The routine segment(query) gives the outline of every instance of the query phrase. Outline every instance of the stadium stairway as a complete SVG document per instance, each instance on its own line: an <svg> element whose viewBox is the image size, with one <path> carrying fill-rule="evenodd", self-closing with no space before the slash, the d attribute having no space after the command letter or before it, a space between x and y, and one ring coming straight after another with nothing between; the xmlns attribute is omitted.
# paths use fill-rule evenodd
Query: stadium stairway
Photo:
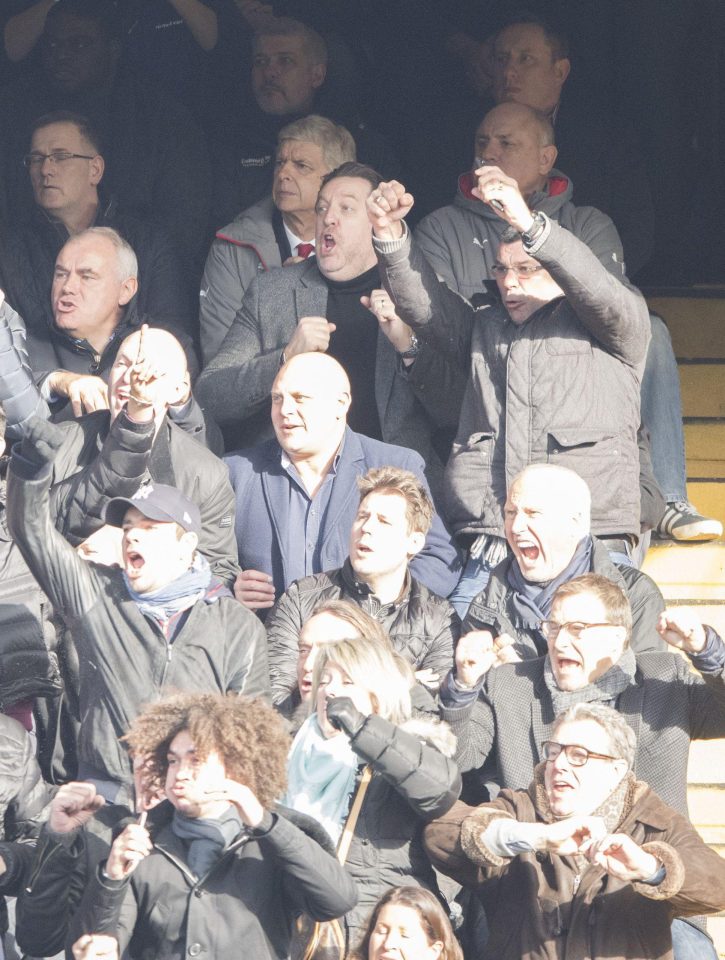
<svg viewBox="0 0 725 960"><path fill-rule="evenodd" d="M687 461L688 497L703 515L717 518L725 525L725 288L708 290L662 291L647 297L650 309L664 317L671 335L680 373ZM725 638L725 541L701 544L654 543L647 555L643 568L659 585L669 605L685 605L695 607L703 621L710 624ZM688 801L693 822L705 840L725 857L725 740L694 742L690 752ZM707 922L721 958L725 958L725 912Z"/></svg>

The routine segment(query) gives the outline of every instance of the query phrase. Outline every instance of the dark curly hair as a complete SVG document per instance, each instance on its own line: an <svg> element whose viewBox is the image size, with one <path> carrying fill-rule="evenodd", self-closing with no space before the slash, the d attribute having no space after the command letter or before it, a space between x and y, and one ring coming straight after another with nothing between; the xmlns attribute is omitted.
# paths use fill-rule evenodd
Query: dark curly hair
<svg viewBox="0 0 725 960"><path fill-rule="evenodd" d="M202 759L216 752L224 765L228 777L249 787L265 809L270 809L286 789L286 763L290 740L286 723L277 712L262 700L223 694L196 694L180 693L151 704L137 717L123 739L135 757L146 757L144 765L149 787L163 790L168 766L167 757L171 742L181 731L189 731L198 755Z"/></svg>

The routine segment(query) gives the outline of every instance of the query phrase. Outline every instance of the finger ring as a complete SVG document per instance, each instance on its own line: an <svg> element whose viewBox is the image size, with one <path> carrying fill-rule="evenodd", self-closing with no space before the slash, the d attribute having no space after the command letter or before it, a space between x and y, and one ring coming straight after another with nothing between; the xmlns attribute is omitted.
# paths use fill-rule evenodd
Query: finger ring
<svg viewBox="0 0 725 960"><path fill-rule="evenodd" d="M384 202L384 198L382 195L378 195L376 199L376 203L380 204Z"/></svg>

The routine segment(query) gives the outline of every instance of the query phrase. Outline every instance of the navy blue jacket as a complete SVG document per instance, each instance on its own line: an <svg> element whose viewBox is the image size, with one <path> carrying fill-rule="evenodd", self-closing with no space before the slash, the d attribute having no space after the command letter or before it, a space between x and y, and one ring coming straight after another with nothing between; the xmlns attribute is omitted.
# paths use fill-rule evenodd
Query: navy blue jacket
<svg viewBox="0 0 725 960"><path fill-rule="evenodd" d="M286 537L280 535L288 521L288 493L290 478L281 465L281 448L275 439L226 456L237 504L235 529L241 568L258 570L272 575L277 597L290 585L284 546ZM318 573L342 566L348 555L350 533L359 502L356 479L372 468L391 465L412 471L428 489L424 474L424 463L419 454L406 448L374 440L346 429L345 438L321 534L323 542ZM424 548L410 563L411 573L434 593L445 597L452 591L460 576L460 561L454 544L440 517L436 514Z"/></svg>

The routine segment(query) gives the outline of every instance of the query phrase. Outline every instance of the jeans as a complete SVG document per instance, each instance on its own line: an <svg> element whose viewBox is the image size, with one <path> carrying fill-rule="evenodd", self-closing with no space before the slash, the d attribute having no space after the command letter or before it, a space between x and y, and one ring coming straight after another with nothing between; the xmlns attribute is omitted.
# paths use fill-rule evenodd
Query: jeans
<svg viewBox="0 0 725 960"><path fill-rule="evenodd" d="M679 375L670 336L664 321L658 315L650 314L652 337L647 354L645 368L641 386L641 419L649 434L653 472L665 498L668 503L687 499L685 453Z"/></svg>
<svg viewBox="0 0 725 960"><path fill-rule="evenodd" d="M683 920L677 918L672 921L671 930L674 960L717 960L718 955L711 940L702 930Z"/></svg>
<svg viewBox="0 0 725 960"><path fill-rule="evenodd" d="M490 577L492 567L483 555L478 557L469 556L460 579L453 591L448 598L461 620L465 618L472 600L486 587Z"/></svg>

